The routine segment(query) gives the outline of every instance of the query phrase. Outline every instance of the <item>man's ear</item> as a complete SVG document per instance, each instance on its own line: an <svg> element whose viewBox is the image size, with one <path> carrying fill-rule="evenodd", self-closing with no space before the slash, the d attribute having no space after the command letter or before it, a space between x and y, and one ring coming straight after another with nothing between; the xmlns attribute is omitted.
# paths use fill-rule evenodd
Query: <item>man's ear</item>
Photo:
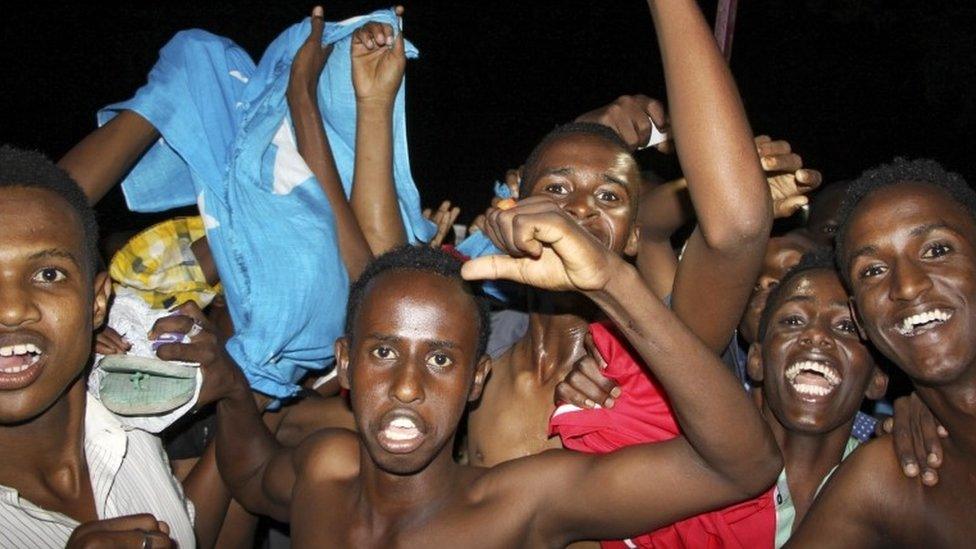
<svg viewBox="0 0 976 549"><path fill-rule="evenodd" d="M761 383L763 380L763 368L761 343L752 343L749 349L747 361L747 372L750 379L757 383Z"/></svg>
<svg viewBox="0 0 976 549"><path fill-rule="evenodd" d="M848 297L848 304L852 320L862 341L868 341L868 337L863 327L854 298L852 297Z"/></svg>
<svg viewBox="0 0 976 549"><path fill-rule="evenodd" d="M103 271L96 274L93 281L94 298L93 301L93 329L97 329L101 328L106 319L108 312L108 306L112 292L112 282L107 271Z"/></svg>
<svg viewBox="0 0 976 549"><path fill-rule="evenodd" d="M640 230L639 225L635 219L633 226L629 232L626 244L623 250L624 255L628 257L636 256L639 248Z"/></svg>
<svg viewBox="0 0 976 549"><path fill-rule="evenodd" d="M349 391L351 388L349 370L349 351L347 338L344 335L336 340L334 348L334 352L336 360L337 376L341 388Z"/></svg>
<svg viewBox="0 0 976 549"><path fill-rule="evenodd" d="M469 402L473 402L478 400L483 392L484 384L491 370L491 359L489 355L484 355L479 361L476 367L474 377L468 399Z"/></svg>
<svg viewBox="0 0 976 549"><path fill-rule="evenodd" d="M878 366L874 366L871 379L865 392L865 397L871 400L879 400L885 396L889 380L888 376Z"/></svg>

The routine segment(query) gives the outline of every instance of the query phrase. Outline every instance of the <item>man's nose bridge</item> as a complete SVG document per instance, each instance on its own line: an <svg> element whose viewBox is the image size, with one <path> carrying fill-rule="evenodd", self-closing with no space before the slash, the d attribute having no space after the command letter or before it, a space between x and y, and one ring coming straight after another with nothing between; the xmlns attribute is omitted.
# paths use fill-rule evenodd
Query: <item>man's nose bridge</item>
<svg viewBox="0 0 976 549"><path fill-rule="evenodd" d="M415 400L417 396L422 393L421 377L424 373L411 355L399 368L395 377L393 389L395 394L402 398L401 400L408 399L407 401Z"/></svg>
<svg viewBox="0 0 976 549"><path fill-rule="evenodd" d="M568 213L577 217L582 218L595 209L594 200L590 193L582 192L573 192L569 197L564 206Z"/></svg>
<svg viewBox="0 0 976 549"><path fill-rule="evenodd" d="M915 263L911 258L898 259L894 265L893 282L894 286L893 291L897 297L906 298L913 298L927 286L928 278L923 268Z"/></svg>

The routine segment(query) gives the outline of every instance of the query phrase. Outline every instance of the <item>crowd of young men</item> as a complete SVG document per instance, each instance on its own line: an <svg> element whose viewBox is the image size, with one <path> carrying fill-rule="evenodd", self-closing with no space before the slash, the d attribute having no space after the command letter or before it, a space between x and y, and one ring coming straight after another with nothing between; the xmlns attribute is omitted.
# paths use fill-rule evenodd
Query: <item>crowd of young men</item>
<svg viewBox="0 0 976 549"><path fill-rule="evenodd" d="M0 547L231 547L252 545L256 515L287 523L295 546L652 547L964 547L976 529L976 192L932 160L897 160L816 192L807 226L779 230L773 219L792 217L821 180L785 142L753 136L732 76L694 0L647 0L663 60L669 107L642 96L627 96L548 133L513 174L515 200L497 202L477 226L497 252L469 259L433 246L413 244L402 188L396 178L395 106L408 48L392 19L364 21L349 34L356 121L352 190L344 189L316 92L329 55L322 9L317 7L291 63L284 96L294 149L315 187L294 186L309 204L331 209L307 225L308 232L329 225L335 249L325 250L351 283L334 352L335 374L289 400L255 389L255 370L238 363L251 347L227 345L240 332L291 330L309 336L302 326L256 326L247 306L261 290L259 277L246 280L256 295L228 294L229 319L187 300L143 337L186 336L154 346L158 359L198 363L203 376L192 407L213 409L199 455L175 477L161 440L134 417L115 415L88 386L95 336L100 354L124 354L132 346L104 324L114 288L98 252L94 202L173 137L165 107L121 111L55 165L38 153L0 147L0 448ZM481 281L507 281L524 289L525 312L495 359L486 352L500 307L483 294ZM684 177L658 186L647 183L633 152L666 125ZM885 363L906 373L916 393L896 406L893 435L872 436L873 420L860 412L865 402L886 396ZM195 240L188 258L209 285L235 278L232 233L225 227L219 238ZM313 308L336 288L302 286L294 295ZM671 237L690 222L695 226L676 255ZM457 213L443 207L436 244ZM296 350L285 341L264 366ZM292 257L278 268L315 265ZM236 202L207 187L210 201ZM200 192L201 215L213 226Z"/></svg>

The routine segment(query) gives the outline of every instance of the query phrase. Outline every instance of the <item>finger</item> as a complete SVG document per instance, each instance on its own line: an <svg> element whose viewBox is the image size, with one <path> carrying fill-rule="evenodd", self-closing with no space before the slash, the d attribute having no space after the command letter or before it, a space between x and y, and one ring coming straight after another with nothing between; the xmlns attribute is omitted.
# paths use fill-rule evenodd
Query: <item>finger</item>
<svg viewBox="0 0 976 549"><path fill-rule="evenodd" d="M566 377L564 381L585 397L584 402L595 403L602 405L607 401L611 401L611 407L613 399L610 396L608 391L605 391L596 384L589 378L581 372L582 362L588 360L585 358L580 360L574 368ZM591 408L594 406L586 406Z"/></svg>
<svg viewBox="0 0 976 549"><path fill-rule="evenodd" d="M309 42L317 43L321 43L324 26L324 10L322 6L315 6L312 11L311 18L311 30L308 39Z"/></svg>
<svg viewBox="0 0 976 549"><path fill-rule="evenodd" d="M371 23L366 25L370 33L371 38L378 46L385 46L389 44L387 37L388 36L386 30L390 26L376 23ZM392 38L392 31L389 36Z"/></svg>
<svg viewBox="0 0 976 549"><path fill-rule="evenodd" d="M392 50L394 54L398 57L403 58L405 57L405 47L403 35L403 32L399 32L396 36L392 43Z"/></svg>
<svg viewBox="0 0 976 549"><path fill-rule="evenodd" d="M520 177L519 170L514 169L510 169L506 172L505 179L505 185L509 190L511 197L517 198L520 184Z"/></svg>
<svg viewBox="0 0 976 549"><path fill-rule="evenodd" d="M371 34L366 26L358 28L354 33L354 41L362 45L369 51L376 49L376 45L372 38Z"/></svg>
<svg viewBox="0 0 976 549"><path fill-rule="evenodd" d="M773 141L768 138L768 136L762 136L768 139L759 143L757 139L757 150L760 156L773 156L784 155L792 153L791 145L786 141L781 140Z"/></svg>
<svg viewBox="0 0 976 549"><path fill-rule="evenodd" d="M122 532L135 530L156 531L159 529L159 524L156 518L150 513L140 514L128 515L111 519L100 520L93 524L99 531Z"/></svg>
<svg viewBox="0 0 976 549"><path fill-rule="evenodd" d="M881 434L889 434L893 431L894 423L894 418L889 416L880 423L883 433Z"/></svg>
<svg viewBox="0 0 976 549"><path fill-rule="evenodd" d="M754 138L754 142L755 142L757 146L763 143L767 143L772 141L771 137L767 135L759 135Z"/></svg>
<svg viewBox="0 0 976 549"><path fill-rule="evenodd" d="M111 341L113 345L122 350L128 350L132 348L132 344L123 338L119 333L112 329L107 328L101 334L106 337Z"/></svg>
<svg viewBox="0 0 976 549"><path fill-rule="evenodd" d="M555 399L557 403L568 403L583 409L592 409L596 407L596 403L589 399L566 381L563 381L557 384L555 392Z"/></svg>
<svg viewBox="0 0 976 549"><path fill-rule="evenodd" d="M460 212L460 207L453 207L448 214L448 226L451 228L459 216Z"/></svg>
<svg viewBox="0 0 976 549"><path fill-rule="evenodd" d="M159 530L163 533L167 535L169 535L171 531L169 526L167 522L163 521L158 521Z"/></svg>
<svg viewBox="0 0 976 549"><path fill-rule="evenodd" d="M484 226L485 216L484 214L479 214L473 221L471 225L469 226L468 231L470 233L477 231L482 231Z"/></svg>
<svg viewBox="0 0 976 549"><path fill-rule="evenodd" d="M901 464L904 474L909 477L913 478L919 475L920 471L916 457L916 452L912 434L910 430L910 422L906 400L902 398L895 401L894 405L895 413L894 418L894 423L892 427L892 440L895 448L895 452Z"/></svg>
<svg viewBox="0 0 976 549"><path fill-rule="evenodd" d="M426 208L422 210L422 216L426 219L430 220L431 218L431 210L430 208Z"/></svg>
<svg viewBox="0 0 976 549"><path fill-rule="evenodd" d="M930 468L938 468L942 465L943 453L941 439L937 431L938 424L934 417L929 413L923 412L919 420L919 424L924 447L926 451L926 465Z"/></svg>
<svg viewBox="0 0 976 549"><path fill-rule="evenodd" d="M579 362L579 372L587 378L599 390L598 394L589 395L596 402L600 402L604 407L609 408L613 406L615 398L619 397L621 391L614 381L606 377L603 373L603 369L598 366L596 360L589 356L587 356Z"/></svg>
<svg viewBox="0 0 976 549"><path fill-rule="evenodd" d="M154 324L148 335L149 340L157 340L162 334L169 333L187 334L192 330L195 323L194 319L188 316L179 314L159 318Z"/></svg>
<svg viewBox="0 0 976 549"><path fill-rule="evenodd" d="M512 239L512 230L511 217L506 215L503 219L504 211L497 209L493 209L488 212L486 222L487 233L495 245L501 251L514 257L519 257L523 254L515 245Z"/></svg>
<svg viewBox="0 0 976 549"><path fill-rule="evenodd" d="M519 267L519 260L508 256L500 255L489 255L472 259L463 264L461 272L463 278L470 281L477 280L508 280L526 283Z"/></svg>
<svg viewBox="0 0 976 549"><path fill-rule="evenodd" d="M809 198L804 195L796 195L779 201L776 205L776 210L774 213L776 218L782 218L789 217L802 207L809 203Z"/></svg>
<svg viewBox="0 0 976 549"><path fill-rule="evenodd" d="M398 5L394 8L396 15L401 16L402 16L404 12L404 8L402 5Z"/></svg>
<svg viewBox="0 0 976 549"><path fill-rule="evenodd" d="M800 169L795 172L795 179L802 192L808 192L820 186L822 179L822 175L820 171L811 169Z"/></svg>
<svg viewBox="0 0 976 549"><path fill-rule="evenodd" d="M191 343L170 343L159 346L156 350L157 357L163 360L172 361L189 362L203 364L212 361L213 355L210 347L202 342L193 342Z"/></svg>
<svg viewBox="0 0 976 549"><path fill-rule="evenodd" d="M208 319L199 306L195 301L191 300L183 303L171 311L190 317L199 323L203 324L207 323Z"/></svg>
<svg viewBox="0 0 976 549"><path fill-rule="evenodd" d="M760 157L762 166L765 171L788 172L794 172L802 168L802 160L800 156L794 153L765 156Z"/></svg>

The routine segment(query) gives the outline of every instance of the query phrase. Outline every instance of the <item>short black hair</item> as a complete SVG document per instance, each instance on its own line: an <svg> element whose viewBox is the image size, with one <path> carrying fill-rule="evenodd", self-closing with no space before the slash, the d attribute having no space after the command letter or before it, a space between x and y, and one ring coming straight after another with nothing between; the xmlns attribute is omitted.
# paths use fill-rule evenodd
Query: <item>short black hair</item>
<svg viewBox="0 0 976 549"><path fill-rule="evenodd" d="M815 270L827 270L836 272L833 256L833 252L830 248L818 247L802 256L800 261L786 273L775 288L770 292L760 317L758 336L758 341L763 342L765 338L770 319L784 297L785 289L794 279L803 274Z"/></svg>
<svg viewBox="0 0 976 549"><path fill-rule="evenodd" d="M928 159L907 160L899 157L892 162L865 171L849 187L839 210L838 217L839 224L835 241L836 260L842 279L850 288L850 281L848 277L849 263L848 265L846 238L852 216L860 202L867 196L876 190L900 183L914 182L929 185L943 190L955 201L965 208L974 219L976 219L976 194L959 174L945 170L943 166L934 160Z"/></svg>
<svg viewBox="0 0 976 549"><path fill-rule="evenodd" d="M528 186L534 166L545 148L554 141L566 135L577 134L591 135L602 139L618 147L632 157L631 150L621 137L611 128L601 124L589 122L572 122L558 126L548 133L542 139L533 149L523 164L522 173L519 189L519 198L526 198L532 190Z"/></svg>
<svg viewBox="0 0 976 549"><path fill-rule="evenodd" d="M393 249L373 259L365 268L359 277L350 287L345 324L345 335L351 338L354 324L362 299L368 286L377 276L390 271L417 271L439 275L450 281L458 282L470 294L476 305L478 311L479 333L476 357L485 355L490 331L489 304L485 298L474 291L472 285L462 278L460 274L462 263L458 258L445 251L424 245L420 246L404 245Z"/></svg>
<svg viewBox="0 0 976 549"><path fill-rule="evenodd" d="M78 215L82 225L87 264L93 273L97 272L100 259L97 246L98 240L98 227L94 210L90 206L87 198L79 186L68 173L56 165L40 152L19 149L8 145L0 145L0 188L9 188L13 187L45 189L63 198Z"/></svg>

